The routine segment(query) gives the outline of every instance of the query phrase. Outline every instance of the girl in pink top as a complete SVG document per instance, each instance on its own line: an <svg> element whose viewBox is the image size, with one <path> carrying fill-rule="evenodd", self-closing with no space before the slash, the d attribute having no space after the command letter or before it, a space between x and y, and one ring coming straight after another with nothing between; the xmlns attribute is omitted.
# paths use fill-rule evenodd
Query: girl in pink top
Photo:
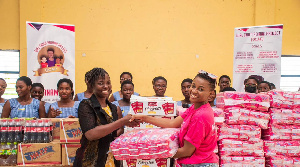
<svg viewBox="0 0 300 167"><path fill-rule="evenodd" d="M179 136L179 145L180 147L177 152L174 156L174 158L178 158L178 163L183 167L218 167L218 159L217 155L213 152L217 145L217 135L214 122L214 113L208 102L209 97L214 93L216 79L211 77L212 75L205 72L197 74L193 81L191 88L189 89L190 95L190 101L194 104L189 108L180 116L173 120L158 118L153 117L144 115L133 115L132 120L137 119L141 121L153 124L160 127L167 128L181 128Z"/></svg>

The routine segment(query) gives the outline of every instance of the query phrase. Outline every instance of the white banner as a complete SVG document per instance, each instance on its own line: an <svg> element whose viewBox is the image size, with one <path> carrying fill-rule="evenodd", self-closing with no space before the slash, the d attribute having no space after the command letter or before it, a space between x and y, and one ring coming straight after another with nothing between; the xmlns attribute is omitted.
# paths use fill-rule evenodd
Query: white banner
<svg viewBox="0 0 300 167"><path fill-rule="evenodd" d="M73 89L75 90L75 25L67 25L47 23L26 22L27 38L27 74L31 79L33 83L42 83L45 89L44 96L43 100L47 102L53 102L59 100L57 88L57 84L58 80L63 78L67 78L71 79L74 85Z"/></svg>
<svg viewBox="0 0 300 167"><path fill-rule="evenodd" d="M233 78L233 87L238 91L244 91L244 80L248 78L251 75L257 75L263 77L264 81L267 81L275 84L276 88L280 88L281 68L281 61L282 39L282 35L283 25L269 25L267 26L260 26L239 28L235 28L234 41L234 55Z"/></svg>

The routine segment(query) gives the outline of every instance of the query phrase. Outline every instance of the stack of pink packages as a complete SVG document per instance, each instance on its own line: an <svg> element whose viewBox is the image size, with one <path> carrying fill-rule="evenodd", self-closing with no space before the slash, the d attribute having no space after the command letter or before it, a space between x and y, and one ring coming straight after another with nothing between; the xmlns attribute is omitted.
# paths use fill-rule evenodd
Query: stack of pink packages
<svg viewBox="0 0 300 167"><path fill-rule="evenodd" d="M254 157L248 156L250 157L236 156L232 157L228 156L222 156L220 159L221 164L220 167L265 167L265 158L263 157Z"/></svg>
<svg viewBox="0 0 300 167"><path fill-rule="evenodd" d="M267 111L270 106L270 99L268 94L258 94L242 92L226 91L227 92L222 92L218 94L217 93L216 99L217 107L219 108L238 107L252 109L252 110Z"/></svg>
<svg viewBox="0 0 300 167"><path fill-rule="evenodd" d="M270 117L270 116L268 113L260 112L253 110L242 108L236 107L232 107L230 108L226 108L225 111L225 123L228 124L248 125L256 125L263 129L267 129L268 128L268 124Z"/></svg>
<svg viewBox="0 0 300 167"><path fill-rule="evenodd" d="M224 139L230 139L246 141L256 141L260 142L261 136L261 130L258 126L248 125L227 125L225 124L219 128L219 140Z"/></svg>
<svg viewBox="0 0 300 167"><path fill-rule="evenodd" d="M178 139L179 129L174 128L158 129L135 129L124 134L120 136L115 140L110 145L115 158L118 160L141 159L147 159L166 158L173 157L178 149Z"/></svg>
<svg viewBox="0 0 300 167"><path fill-rule="evenodd" d="M300 92L290 92L279 90L272 90L267 93L270 97L270 104L271 108L269 109L270 113L270 124L268 125L268 129L262 129L262 138L266 140L264 148L265 152L266 160L266 166L272 167L279 166L300 166L298 161L300 156L300 118Z"/></svg>
<svg viewBox="0 0 300 167"><path fill-rule="evenodd" d="M291 157L299 157L300 155L300 141L266 141L264 142L264 146L265 156L267 157L271 157L279 155Z"/></svg>
<svg viewBox="0 0 300 167"><path fill-rule="evenodd" d="M279 108L270 108L271 120L270 124L287 124L300 125L300 108L289 109Z"/></svg>
<svg viewBox="0 0 300 167"><path fill-rule="evenodd" d="M227 139L223 139L219 141L219 152L221 156L246 156L263 157L264 155L263 145L264 145L262 140L256 141L242 141Z"/></svg>
<svg viewBox="0 0 300 167"><path fill-rule="evenodd" d="M276 108L285 108L289 109L300 108L300 92L290 92L279 90L272 90L268 92L268 94L270 97L270 101L271 107Z"/></svg>
<svg viewBox="0 0 300 167"><path fill-rule="evenodd" d="M222 125L224 123L225 119L225 114L223 109L219 108L212 108L214 112L214 116L215 124L218 125Z"/></svg>
<svg viewBox="0 0 300 167"><path fill-rule="evenodd" d="M265 140L300 140L300 126L292 125L286 125L274 124L270 124L268 129L262 131L262 138Z"/></svg>
<svg viewBox="0 0 300 167"><path fill-rule="evenodd" d="M298 157L294 157L278 156L274 156L272 157L267 157L266 160L266 167L300 167L300 158Z"/></svg>

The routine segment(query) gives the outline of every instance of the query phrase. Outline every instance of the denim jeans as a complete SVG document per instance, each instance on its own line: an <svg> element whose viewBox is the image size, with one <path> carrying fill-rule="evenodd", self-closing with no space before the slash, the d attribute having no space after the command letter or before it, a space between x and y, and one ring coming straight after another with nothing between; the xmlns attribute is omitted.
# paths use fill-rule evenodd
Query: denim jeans
<svg viewBox="0 0 300 167"><path fill-rule="evenodd" d="M220 166L216 163L202 163L200 164L183 164L180 166L185 167L218 167Z"/></svg>

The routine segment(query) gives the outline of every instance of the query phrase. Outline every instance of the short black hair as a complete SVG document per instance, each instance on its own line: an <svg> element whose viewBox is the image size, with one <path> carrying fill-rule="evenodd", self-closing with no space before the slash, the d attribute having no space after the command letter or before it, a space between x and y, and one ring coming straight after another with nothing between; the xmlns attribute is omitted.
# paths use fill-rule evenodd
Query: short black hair
<svg viewBox="0 0 300 167"><path fill-rule="evenodd" d="M167 81L164 77L160 76L155 77L152 81L153 86L154 85L156 81L161 79L162 81L163 79L166 83L167 85Z"/></svg>
<svg viewBox="0 0 300 167"><path fill-rule="evenodd" d="M209 73L198 73L195 77L195 78L198 77L203 79L209 82L211 90L215 90L216 83L216 79L211 78L208 74Z"/></svg>
<svg viewBox="0 0 300 167"><path fill-rule="evenodd" d="M32 86L31 90L32 89L35 87L39 87L43 89L44 91L44 86L40 83L33 83Z"/></svg>
<svg viewBox="0 0 300 167"><path fill-rule="evenodd" d="M257 83L258 85L259 82L257 78L253 76L249 76L248 78L244 80L244 85L246 85L247 81L250 79L254 79Z"/></svg>
<svg viewBox="0 0 300 167"><path fill-rule="evenodd" d="M32 86L32 82L30 78L26 76L23 76L19 78L18 77L17 82L19 81L23 81L27 86Z"/></svg>
<svg viewBox="0 0 300 167"><path fill-rule="evenodd" d="M274 83L269 82L271 86L272 87L276 87Z"/></svg>
<svg viewBox="0 0 300 167"><path fill-rule="evenodd" d="M183 84L183 83L187 82L192 83L194 81L192 79L188 78L184 79L181 83L181 87Z"/></svg>
<svg viewBox="0 0 300 167"><path fill-rule="evenodd" d="M125 80L123 83L122 81L121 88L122 91L122 87L126 84L131 84L134 88L134 84L130 81L128 80Z"/></svg>
<svg viewBox="0 0 300 167"><path fill-rule="evenodd" d="M44 56L47 60L47 57L44 55L43 55L40 57L40 61Z"/></svg>
<svg viewBox="0 0 300 167"><path fill-rule="evenodd" d="M271 84L267 81L262 81L257 85L263 84L261 83L266 83L269 87L270 91L271 89Z"/></svg>
<svg viewBox="0 0 300 167"><path fill-rule="evenodd" d="M233 91L237 91L233 88L231 87L227 87L225 88L220 92Z"/></svg>
<svg viewBox="0 0 300 167"><path fill-rule="evenodd" d="M101 78L105 78L105 74L110 75L102 68L93 68L90 72L89 76L90 75L89 79L88 77L87 80L91 87L94 88L94 86L97 80L101 77Z"/></svg>
<svg viewBox="0 0 300 167"><path fill-rule="evenodd" d="M65 82L69 84L72 90L73 90L73 83L70 79L64 78L62 79L60 79L57 84L57 89L59 89L59 86L63 83Z"/></svg>
<svg viewBox="0 0 300 167"><path fill-rule="evenodd" d="M126 74L130 76L132 81L133 77L131 73L129 72L122 72L120 76L120 80L122 77L122 76Z"/></svg>
<svg viewBox="0 0 300 167"><path fill-rule="evenodd" d="M47 52L52 51L54 54L54 49L50 47L47 49Z"/></svg>
<svg viewBox="0 0 300 167"><path fill-rule="evenodd" d="M230 83L231 81L231 80L229 76L227 75L222 75L219 79L219 83L222 78L226 78L229 79Z"/></svg>

